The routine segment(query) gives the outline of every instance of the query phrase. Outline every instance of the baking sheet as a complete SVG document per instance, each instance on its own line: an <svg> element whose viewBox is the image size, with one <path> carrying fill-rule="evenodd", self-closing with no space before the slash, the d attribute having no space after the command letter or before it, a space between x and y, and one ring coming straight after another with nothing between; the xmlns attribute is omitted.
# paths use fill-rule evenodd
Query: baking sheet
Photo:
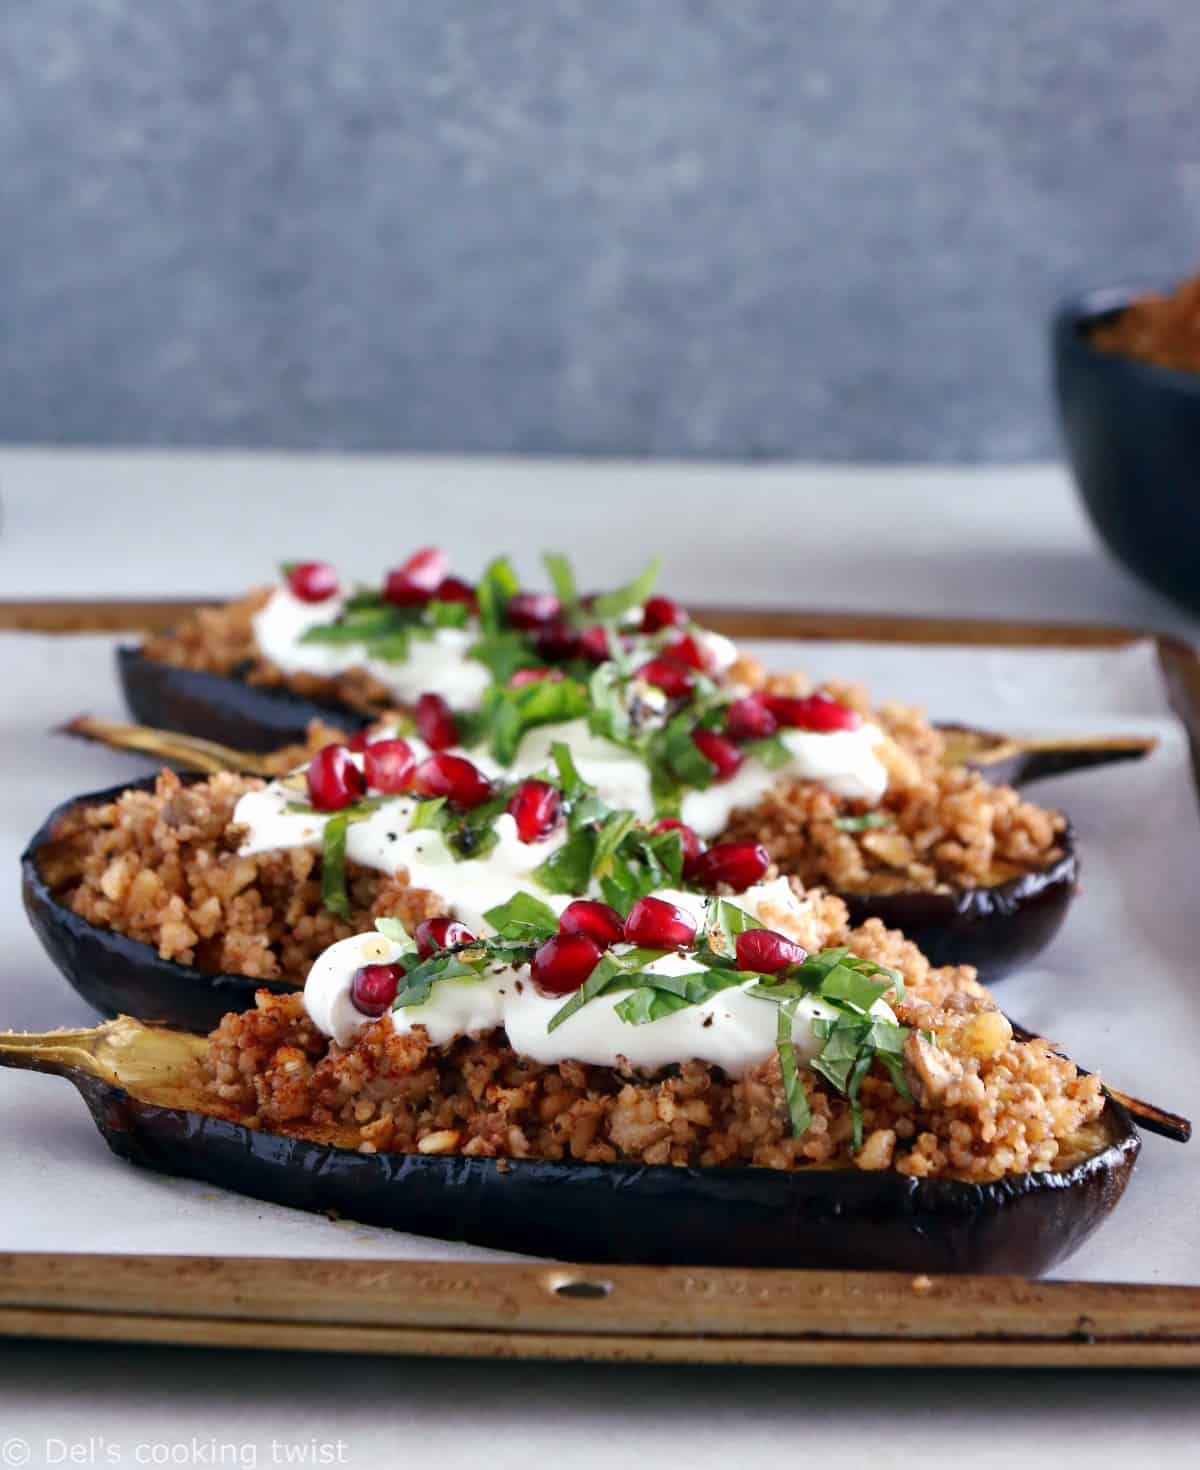
<svg viewBox="0 0 1200 1470"><path fill-rule="evenodd" d="M1200 1116L1200 1072L1195 1063L1200 1017L1193 958L1200 925L1194 896L1200 829L1185 735L1169 708L1152 643L1113 650L1050 650L776 642L752 646L771 666L861 678L877 696L920 702L936 715L1019 733L1025 731L1154 734L1161 744L1149 759L1040 782L1037 799L1069 809L1084 852L1084 890L1058 939L1036 968L1002 982L998 995L1011 1016L1068 1045L1072 1054L1125 1090L1192 1117ZM59 1078L0 1071L0 1151L7 1172L0 1248L459 1260L512 1259L505 1255L307 1215L131 1168L109 1155L76 1093ZM69 795L131 779L151 768L147 763L46 733L65 718L83 711L117 717L123 714L112 671L112 638L0 634L0 660L7 697L0 712L0 856L12 878L0 895L0 1027L33 1030L88 1023L93 1017L43 955L22 914L15 875L17 854L51 807ZM1200 1145L1181 1147L1147 1135L1135 1180L1113 1219L1057 1273L1077 1278L1200 1284L1200 1241L1179 1223L1196 1219L1200 1202Z"/></svg>

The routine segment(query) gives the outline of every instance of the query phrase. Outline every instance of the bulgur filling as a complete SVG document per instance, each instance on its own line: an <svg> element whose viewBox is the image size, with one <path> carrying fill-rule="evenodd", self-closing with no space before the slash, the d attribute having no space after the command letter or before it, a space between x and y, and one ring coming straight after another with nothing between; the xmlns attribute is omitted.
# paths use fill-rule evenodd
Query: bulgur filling
<svg viewBox="0 0 1200 1470"><path fill-rule="evenodd" d="M899 1056L875 1055L850 1096L845 1081L788 1062L790 1041L737 1076L693 1058L649 1075L625 1064L589 1065L570 1058L546 1065L514 1051L502 1029L432 1045L425 1024L398 1029L393 1011L369 1020L347 1046L325 1037L305 1012L303 997L259 995L255 1011L226 1016L209 1041L206 1090L213 1111L263 1129L321 1137L361 1151L704 1166L891 1168L904 1175L988 1181L1012 1173L1069 1167L1102 1147L1104 1101L1097 1078L1083 1075L1042 1040L1020 1041L969 968L933 969L915 947L874 920L851 932L840 900L818 895L796 927L811 946L844 945L863 960L903 975L903 999L888 991L894 1023L881 1023L904 1042ZM612 1004L602 995L590 1005Z"/></svg>

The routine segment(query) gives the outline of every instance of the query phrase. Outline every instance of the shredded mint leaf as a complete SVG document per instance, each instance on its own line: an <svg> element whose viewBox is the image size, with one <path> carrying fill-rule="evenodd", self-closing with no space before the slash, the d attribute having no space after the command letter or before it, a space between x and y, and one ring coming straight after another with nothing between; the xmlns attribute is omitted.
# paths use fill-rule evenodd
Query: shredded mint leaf
<svg viewBox="0 0 1200 1470"><path fill-rule="evenodd" d="M375 928L382 936L410 951L415 948L414 942L402 922L392 917L385 917L375 919Z"/></svg>
<svg viewBox="0 0 1200 1470"><path fill-rule="evenodd" d="M476 590L481 626L485 634L492 635L500 633L504 628L506 611L509 600L519 589L519 581L508 559L501 557L492 561L484 571Z"/></svg>
<svg viewBox="0 0 1200 1470"><path fill-rule="evenodd" d="M811 1125L811 1111L800 1074L792 1038L792 1029L796 1002L789 1002L779 1006L777 1013L776 1043L784 1092L788 1107L793 1136L800 1139Z"/></svg>
<svg viewBox="0 0 1200 1470"><path fill-rule="evenodd" d="M528 635L517 630L502 630L487 635L475 642L468 651L468 656L486 666L490 671L496 684L506 686L515 673L522 669L546 666L544 661L533 650Z"/></svg>
<svg viewBox="0 0 1200 1470"><path fill-rule="evenodd" d="M470 608L466 603L455 601L442 601L434 599L424 606L424 621L434 628L451 628L462 629L467 627L470 619Z"/></svg>
<svg viewBox="0 0 1200 1470"><path fill-rule="evenodd" d="M591 878L596 839L594 829L585 827L569 835L567 842L533 872L534 879L549 892L577 896L585 894Z"/></svg>
<svg viewBox="0 0 1200 1470"><path fill-rule="evenodd" d="M793 757L780 735L777 734L766 738L750 742L744 747L747 754L759 760L771 770L778 770L789 764Z"/></svg>
<svg viewBox="0 0 1200 1470"><path fill-rule="evenodd" d="M581 777L575 764L570 748L564 742L555 742L551 747L551 756L558 771L560 788L567 800L573 800L585 793L590 793L592 789Z"/></svg>
<svg viewBox="0 0 1200 1470"><path fill-rule="evenodd" d="M555 1030L590 1001L603 994L608 987L616 985L624 986L626 982L620 960L609 951L600 961L584 983L564 1006L551 1017L547 1025L548 1034Z"/></svg>
<svg viewBox="0 0 1200 1470"><path fill-rule="evenodd" d="M661 561L656 557L631 583L596 598L589 611L596 621L617 620L626 612L643 604L653 591L661 570Z"/></svg>
<svg viewBox="0 0 1200 1470"><path fill-rule="evenodd" d="M546 552L542 558L555 592L565 612L569 615L578 603L579 599L574 575L568 558L560 553Z"/></svg>
<svg viewBox="0 0 1200 1470"><path fill-rule="evenodd" d="M715 897L709 900L706 908L705 937L709 947L715 952L730 955L734 954L736 937L743 932L766 928L764 924L752 915L726 899ZM713 941L718 938L722 941L719 945Z"/></svg>
<svg viewBox="0 0 1200 1470"><path fill-rule="evenodd" d="M544 680L514 688L495 686L487 693L484 709L491 752L496 760L507 767L514 759L524 734L529 730L543 725L565 723L587 714L589 706L586 688L577 681L569 678L555 681Z"/></svg>
<svg viewBox="0 0 1200 1470"><path fill-rule="evenodd" d="M483 916L502 938L540 942L558 931L558 915L546 903L524 891L518 891L510 900L486 911Z"/></svg>
<svg viewBox="0 0 1200 1470"><path fill-rule="evenodd" d="M409 821L409 831L430 830L441 831L445 827L447 800L444 796L418 801L414 806Z"/></svg>
<svg viewBox="0 0 1200 1470"><path fill-rule="evenodd" d="M350 921L351 911L346 884L345 855L348 819L343 811L329 818L322 831L322 862L321 891L323 907L344 920Z"/></svg>
<svg viewBox="0 0 1200 1470"><path fill-rule="evenodd" d="M849 815L837 817L833 821L833 826L842 832L853 833L895 826L893 817L887 813L876 811L871 811L858 815Z"/></svg>
<svg viewBox="0 0 1200 1470"><path fill-rule="evenodd" d="M591 676L588 687L590 707L588 719L590 732L620 744L627 742L631 731L630 717L624 700L621 673L616 663L608 662L599 665Z"/></svg>

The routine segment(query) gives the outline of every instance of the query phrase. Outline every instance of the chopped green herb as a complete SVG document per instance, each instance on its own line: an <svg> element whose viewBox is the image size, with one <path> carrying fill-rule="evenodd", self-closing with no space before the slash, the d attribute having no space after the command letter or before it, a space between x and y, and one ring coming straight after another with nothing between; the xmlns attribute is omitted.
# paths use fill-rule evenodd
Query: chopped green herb
<svg viewBox="0 0 1200 1470"><path fill-rule="evenodd" d="M383 916L375 919L375 928L384 937L399 945L407 951L415 948L414 942L402 922L394 917Z"/></svg>
<svg viewBox="0 0 1200 1470"><path fill-rule="evenodd" d="M542 557L555 592L565 613L569 616L577 605L579 600L575 579L568 559L564 554L547 552Z"/></svg>
<svg viewBox="0 0 1200 1470"><path fill-rule="evenodd" d="M503 631L507 606L510 599L519 589L519 581L508 559L502 557L492 561L485 570L478 584L476 591L481 627L486 635L495 635Z"/></svg>
<svg viewBox="0 0 1200 1470"><path fill-rule="evenodd" d="M661 569L661 561L656 557L631 583L595 598L589 610L590 614L596 621L617 620L625 613L643 604L653 591Z"/></svg>
<svg viewBox="0 0 1200 1470"><path fill-rule="evenodd" d="M484 917L501 937L512 940L542 941L558 931L558 916L550 906L524 891L518 891L510 900L486 911Z"/></svg>
<svg viewBox="0 0 1200 1470"><path fill-rule="evenodd" d="M778 1007L776 1027L776 1043L783 1087L788 1107L793 1137L801 1138L811 1125L811 1111L797 1062L792 1036L793 1021L796 1005L795 1001L782 1004Z"/></svg>
<svg viewBox="0 0 1200 1470"><path fill-rule="evenodd" d="M467 627L470 619L470 609L466 603L453 601L441 601L435 598L424 606L424 619L431 627L463 629Z"/></svg>
<svg viewBox="0 0 1200 1470"><path fill-rule="evenodd" d="M834 818L832 826L844 832L853 833L891 827L895 825L893 816L879 811L870 811L859 815L847 815Z"/></svg>

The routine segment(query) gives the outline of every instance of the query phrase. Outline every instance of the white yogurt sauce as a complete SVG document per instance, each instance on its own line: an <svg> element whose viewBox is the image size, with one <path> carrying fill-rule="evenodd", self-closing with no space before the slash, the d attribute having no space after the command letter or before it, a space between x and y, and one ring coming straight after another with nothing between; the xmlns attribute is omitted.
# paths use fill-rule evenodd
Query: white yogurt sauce
<svg viewBox="0 0 1200 1470"><path fill-rule="evenodd" d="M479 636L478 627L432 629L429 636L411 636L405 661L387 661L369 658L362 643L307 643L299 640L310 628L334 623L344 607L342 597L333 597L317 604L296 599L286 587L279 587L252 620L255 641L261 653L287 674L305 673L330 678L354 669L364 669L392 692L400 703L413 703L423 692L437 692L458 710L477 707L492 679L488 667L466 655Z"/></svg>
<svg viewBox="0 0 1200 1470"><path fill-rule="evenodd" d="M622 1021L613 1009L627 991L592 1000L551 1033L549 1021L571 997L545 996L536 989L528 970L500 966L480 979L436 982L427 1003L391 1012L393 1024L400 1035L424 1025L434 1046L503 1028L515 1051L546 1065L569 1059L595 1065L615 1066L621 1057L631 1066L651 1070L696 1058L738 1077L775 1051L777 1006L749 995L754 978L662 1019L638 1027ZM402 948L378 934L353 936L330 947L317 959L305 986L305 1006L316 1027L345 1046L369 1020L354 1005L350 995L355 971L367 963L392 963L402 959ZM757 917L763 909L773 923L787 930L787 911L799 916L806 906L782 879L748 890L731 901ZM828 1003L809 997L799 1003L793 1022L793 1038L802 1061L815 1057L820 1046L812 1034L812 1019L838 1014ZM688 911L699 927L703 919L705 896L666 890L656 895ZM671 953L645 967L660 974L685 974L698 968L694 957ZM894 1012L881 1000L872 1013L893 1020Z"/></svg>
<svg viewBox="0 0 1200 1470"><path fill-rule="evenodd" d="M357 668L364 669L392 692L399 703L412 704L423 692L438 692L456 709L477 708L492 679L487 666L469 657L467 652L480 636L479 624L473 620L464 628L431 629L431 636L410 637L407 658L401 662L369 658L362 643L301 642L302 636L311 628L334 623L345 607L341 595L314 604L295 597L286 586L280 586L251 620L258 650L286 674L305 673L328 679ZM737 657L736 645L720 634L698 629L693 636L705 653L713 674L723 673ZM653 650L645 643L647 658Z"/></svg>

